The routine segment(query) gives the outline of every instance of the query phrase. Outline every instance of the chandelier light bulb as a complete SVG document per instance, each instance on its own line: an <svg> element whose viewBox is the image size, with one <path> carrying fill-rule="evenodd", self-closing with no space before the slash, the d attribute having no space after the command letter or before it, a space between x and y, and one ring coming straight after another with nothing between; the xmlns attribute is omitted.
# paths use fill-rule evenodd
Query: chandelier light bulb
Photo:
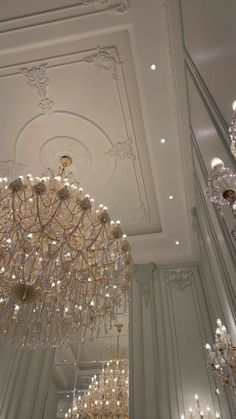
<svg viewBox="0 0 236 419"><path fill-rule="evenodd" d="M199 399L198 394L195 394L194 398L195 396L195 400L198 400Z"/></svg>
<svg viewBox="0 0 236 419"><path fill-rule="evenodd" d="M212 170L213 170L218 167L223 166L224 166L224 164L222 160L217 157L214 157L211 161L211 166Z"/></svg>
<svg viewBox="0 0 236 419"><path fill-rule="evenodd" d="M219 319L218 318L216 322L218 327L222 327L222 321Z"/></svg>
<svg viewBox="0 0 236 419"><path fill-rule="evenodd" d="M233 111L236 111L236 100L234 100L232 104L232 107Z"/></svg>

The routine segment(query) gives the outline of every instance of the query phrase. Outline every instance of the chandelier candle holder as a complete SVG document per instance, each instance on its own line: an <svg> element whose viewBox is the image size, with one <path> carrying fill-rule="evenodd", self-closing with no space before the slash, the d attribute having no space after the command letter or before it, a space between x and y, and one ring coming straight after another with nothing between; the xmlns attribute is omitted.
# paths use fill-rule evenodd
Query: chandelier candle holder
<svg viewBox="0 0 236 419"><path fill-rule="evenodd" d="M101 375L93 375L89 388L82 397L74 398L72 406L65 415L65 419L129 419L129 376L127 360L120 357L121 353L121 348L119 343L120 333L122 329L122 325L117 325L118 332L116 353L115 353L110 361L104 363Z"/></svg>
<svg viewBox="0 0 236 419"><path fill-rule="evenodd" d="M213 419L217 418L220 419L220 416L218 412L212 413L210 408L208 405L204 410L201 406L199 399L198 394L195 394L194 398L195 400L195 406L189 408L189 413L187 417L189 419ZM185 419L185 415L183 413L181 416L181 419Z"/></svg>
<svg viewBox="0 0 236 419"><path fill-rule="evenodd" d="M50 172L49 176L35 177L31 175L21 176L9 183L6 178L0 178L0 328L1 342L26 348L55 347L83 340L87 337L92 338L103 328L107 331L117 320L117 315L126 308L126 300L132 276L132 260L129 242L126 235L123 235L119 221L111 222L107 207L101 205L95 210L93 201L65 171L72 161L69 156L63 156L61 160L62 168L56 177Z"/></svg>
<svg viewBox="0 0 236 419"><path fill-rule="evenodd" d="M217 158L214 158L211 163L212 171L209 177L206 191L209 198L212 202L220 206L225 205L229 205L233 214L234 226L231 232L232 236L236 241L236 173L233 169L225 167L223 161Z"/></svg>
<svg viewBox="0 0 236 419"><path fill-rule="evenodd" d="M236 396L236 346L232 345L231 337L226 328L222 323L219 318L217 321L217 327L214 340L213 349L211 347L208 343L206 344L207 356L207 361L208 367L212 370L214 375L220 379L222 383L228 386L232 389L234 396Z"/></svg>

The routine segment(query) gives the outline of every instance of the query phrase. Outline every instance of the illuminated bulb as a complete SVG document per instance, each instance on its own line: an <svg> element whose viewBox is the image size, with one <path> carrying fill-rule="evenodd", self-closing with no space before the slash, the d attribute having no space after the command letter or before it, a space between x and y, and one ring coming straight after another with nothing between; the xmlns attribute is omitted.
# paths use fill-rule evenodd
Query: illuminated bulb
<svg viewBox="0 0 236 419"><path fill-rule="evenodd" d="M174 198L173 194L172 196L171 194L169 197L170 200L173 200Z"/></svg>
<svg viewBox="0 0 236 419"><path fill-rule="evenodd" d="M161 138L160 143L163 144L167 141L166 140L165 138Z"/></svg>
<svg viewBox="0 0 236 419"><path fill-rule="evenodd" d="M210 351L211 350L211 346L207 343L205 346L206 349Z"/></svg>
<svg viewBox="0 0 236 419"><path fill-rule="evenodd" d="M216 418L220 418L220 416L218 412L216 412Z"/></svg>
<svg viewBox="0 0 236 419"><path fill-rule="evenodd" d="M222 160L216 157L212 159L211 162L211 166L212 170L218 167L223 166L224 166L224 164Z"/></svg>
<svg viewBox="0 0 236 419"><path fill-rule="evenodd" d="M195 394L194 398L195 396L195 400L196 400L200 399L198 398L198 394Z"/></svg>
<svg viewBox="0 0 236 419"><path fill-rule="evenodd" d="M232 108L234 112L236 109L236 100L234 100L232 104Z"/></svg>
<svg viewBox="0 0 236 419"><path fill-rule="evenodd" d="M204 416L204 412L202 411L200 411L200 416Z"/></svg>
<svg viewBox="0 0 236 419"><path fill-rule="evenodd" d="M222 323L220 319L217 319L217 323L216 321L218 327L221 327L222 325Z"/></svg>
<svg viewBox="0 0 236 419"><path fill-rule="evenodd" d="M181 419L185 419L185 418L184 414L181 414Z"/></svg>
<svg viewBox="0 0 236 419"><path fill-rule="evenodd" d="M154 63L150 65L150 69L153 71L155 71L157 68L156 63L155 65Z"/></svg>
<svg viewBox="0 0 236 419"><path fill-rule="evenodd" d="M210 412L210 408L211 407L207 406L207 411Z"/></svg>
<svg viewBox="0 0 236 419"><path fill-rule="evenodd" d="M177 239L175 242L175 246L176 244L178 246L180 243Z"/></svg>
<svg viewBox="0 0 236 419"><path fill-rule="evenodd" d="M192 407L191 408L190 406L189 411L191 414L193 410L192 411Z"/></svg>

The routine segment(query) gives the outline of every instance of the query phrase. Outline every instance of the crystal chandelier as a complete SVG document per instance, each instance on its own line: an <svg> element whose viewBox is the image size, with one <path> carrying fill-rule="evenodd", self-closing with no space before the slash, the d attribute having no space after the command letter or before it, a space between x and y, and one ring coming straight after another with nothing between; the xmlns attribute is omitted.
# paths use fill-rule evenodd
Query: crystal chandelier
<svg viewBox="0 0 236 419"><path fill-rule="evenodd" d="M212 171L209 177L206 191L209 198L212 202L220 206L225 205L229 205L231 209L233 215L234 225L231 234L236 241L236 172L232 169L224 166L223 161L218 158L213 158L211 164ZM236 100L233 104L233 116L229 128L229 133L231 141L231 147L230 147L232 155L236 158Z"/></svg>
<svg viewBox="0 0 236 419"><path fill-rule="evenodd" d="M214 158L211 164L212 170L211 174L208 179L207 192L209 199L213 202L218 205L229 205L233 214L234 224L233 230L231 232L235 240L236 238L236 173L233 169L225 167L223 161L217 158Z"/></svg>
<svg viewBox="0 0 236 419"><path fill-rule="evenodd" d="M131 279L132 261L128 239L122 232L119 221L111 222L107 208L102 205L95 211L93 201L66 172L72 160L65 155L61 159L62 169L57 177L51 173L40 178L27 175L24 179L22 176L9 183L6 178L0 179L0 329L1 341L14 345L31 348L64 345L98 334L101 327L107 330L116 320L117 314L126 307L126 297Z"/></svg>
<svg viewBox="0 0 236 419"><path fill-rule="evenodd" d="M216 418L220 419L220 416L218 412L212 413L210 408L208 405L204 410L201 406L198 395L196 393L194 397L195 399L195 406L189 408L189 413L187 417L189 419L212 419ZM181 416L181 419L185 419L185 415L183 413Z"/></svg>
<svg viewBox="0 0 236 419"><path fill-rule="evenodd" d="M236 396L236 357L236 346L232 345L231 337L226 328L222 323L219 318L217 321L217 328L215 334L215 339L212 350L211 347L208 343L206 344L207 356L207 360L208 366L213 372L215 376L219 377L222 383L227 385L233 390L233 394Z"/></svg>
<svg viewBox="0 0 236 419"><path fill-rule="evenodd" d="M119 343L119 337L122 325L118 325L117 350L110 361L104 363L101 375L92 377L89 388L82 397L74 398L72 406L65 415L65 419L75 419L79 418L86 419L128 419L129 415L129 376L127 359L121 359L121 349Z"/></svg>

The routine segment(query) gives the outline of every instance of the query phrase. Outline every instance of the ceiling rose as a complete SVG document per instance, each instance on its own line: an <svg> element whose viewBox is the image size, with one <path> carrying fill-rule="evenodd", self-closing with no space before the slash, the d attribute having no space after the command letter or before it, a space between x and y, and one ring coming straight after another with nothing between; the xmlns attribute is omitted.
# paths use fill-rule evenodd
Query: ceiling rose
<svg viewBox="0 0 236 419"><path fill-rule="evenodd" d="M5 342L18 346L31 348L64 345L99 334L101 328L108 329L117 319L118 312L123 310L131 278L132 259L128 239L122 232L119 221L111 222L107 208L102 205L95 211L93 201L73 179L71 175L66 175L66 169L72 162L71 156L63 155L61 159L62 169L60 175L55 176L51 173L40 178L31 175L21 176L9 183L6 178L0 179L0 333Z"/></svg>

